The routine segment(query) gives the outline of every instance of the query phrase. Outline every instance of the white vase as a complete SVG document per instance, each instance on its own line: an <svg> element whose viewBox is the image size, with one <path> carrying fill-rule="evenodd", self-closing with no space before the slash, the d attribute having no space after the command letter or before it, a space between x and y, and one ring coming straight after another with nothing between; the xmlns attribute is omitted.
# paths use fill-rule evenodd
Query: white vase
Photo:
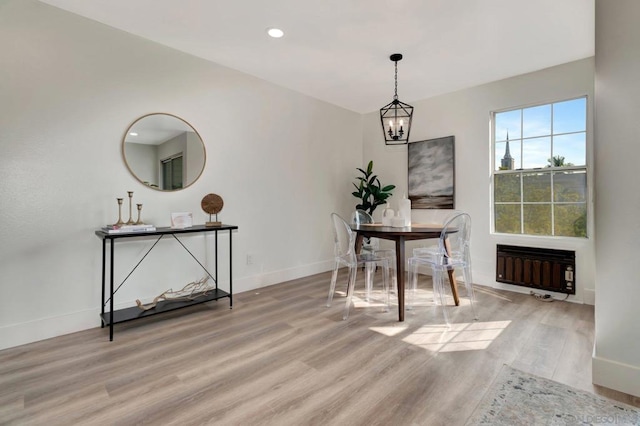
<svg viewBox="0 0 640 426"><path fill-rule="evenodd" d="M407 195L403 195L403 197L400 201L399 204L399 208L400 214L404 219L404 226L411 226L411 201L405 196Z"/></svg>
<svg viewBox="0 0 640 426"><path fill-rule="evenodd" d="M391 208L388 202L387 201L385 209L383 210L382 219L382 225L385 226L392 226L392 222L394 217L395 212Z"/></svg>

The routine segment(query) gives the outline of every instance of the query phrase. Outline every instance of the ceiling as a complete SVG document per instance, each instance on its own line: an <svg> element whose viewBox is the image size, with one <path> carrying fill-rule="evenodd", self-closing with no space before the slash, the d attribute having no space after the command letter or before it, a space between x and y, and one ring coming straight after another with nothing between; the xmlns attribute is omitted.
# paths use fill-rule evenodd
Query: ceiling
<svg viewBox="0 0 640 426"><path fill-rule="evenodd" d="M404 59L398 63L398 99L408 103L430 97L588 57L594 55L594 0L315 0L42 0L46 3L128 32L357 112L364 113L375 111L392 100L394 87L394 64L388 58L393 53L403 53ZM268 27L278 27L286 32L282 39L273 39L265 35Z"/></svg>
<svg viewBox="0 0 640 426"><path fill-rule="evenodd" d="M181 119L172 115L156 113L148 115L140 118L133 123L127 131L124 141L127 142L148 145L159 145L186 132L194 132L194 129L187 123Z"/></svg>

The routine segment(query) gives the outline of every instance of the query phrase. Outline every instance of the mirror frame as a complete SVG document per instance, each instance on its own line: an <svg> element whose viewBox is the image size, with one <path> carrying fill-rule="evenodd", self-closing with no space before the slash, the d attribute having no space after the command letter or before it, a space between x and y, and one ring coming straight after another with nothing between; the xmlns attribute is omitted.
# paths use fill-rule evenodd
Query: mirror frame
<svg viewBox="0 0 640 426"><path fill-rule="evenodd" d="M121 146L121 152L123 160L127 168L133 177L144 186L151 189L161 192L176 192L188 188L200 179L205 169L207 161L207 151L203 139L197 130L189 122L178 116L173 114L161 112L155 112L153 113L149 113L139 117L128 126L123 136ZM158 115L168 116L179 120L192 129L198 138L201 144L203 152L203 162L202 167L197 176L189 183L181 188L175 189L163 189L146 184L132 169L127 159L125 152L125 143L127 143L127 137L132 130L134 126L144 119L152 116L156 116Z"/></svg>

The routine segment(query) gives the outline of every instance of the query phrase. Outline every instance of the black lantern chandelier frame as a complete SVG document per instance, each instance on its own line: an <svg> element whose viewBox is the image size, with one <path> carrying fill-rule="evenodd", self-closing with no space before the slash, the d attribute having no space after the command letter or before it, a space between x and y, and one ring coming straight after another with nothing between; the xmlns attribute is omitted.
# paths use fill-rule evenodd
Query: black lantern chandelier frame
<svg viewBox="0 0 640 426"><path fill-rule="evenodd" d="M402 102L398 99L397 88L398 83L397 80L397 63L404 58L402 54L397 53L390 56L390 60L395 63L395 93L392 101L380 109L380 117L386 145L398 145L407 144L409 140L413 110L412 106Z"/></svg>

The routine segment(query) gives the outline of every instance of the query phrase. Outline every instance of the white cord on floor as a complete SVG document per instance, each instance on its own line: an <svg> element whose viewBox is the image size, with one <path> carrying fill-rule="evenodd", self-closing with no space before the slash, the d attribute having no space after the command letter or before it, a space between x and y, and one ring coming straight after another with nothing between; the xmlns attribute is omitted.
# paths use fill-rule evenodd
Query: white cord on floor
<svg viewBox="0 0 640 426"><path fill-rule="evenodd" d="M535 293L534 291L530 291L530 295L543 302L552 302L555 300L551 295L547 294Z"/></svg>

